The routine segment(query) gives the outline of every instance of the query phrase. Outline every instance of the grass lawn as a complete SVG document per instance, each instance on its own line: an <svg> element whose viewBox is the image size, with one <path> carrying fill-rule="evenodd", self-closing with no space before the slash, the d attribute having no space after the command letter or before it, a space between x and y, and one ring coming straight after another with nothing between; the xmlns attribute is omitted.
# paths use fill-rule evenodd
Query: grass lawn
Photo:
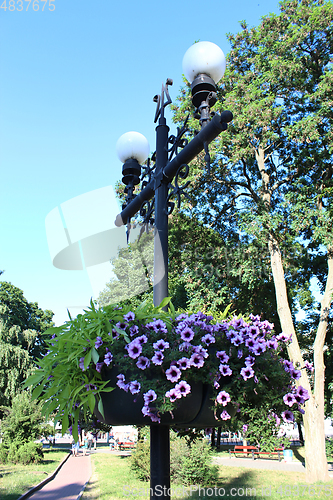
<svg viewBox="0 0 333 500"><path fill-rule="evenodd" d="M310 485L305 482L305 473L300 473L264 470L236 467L219 467L219 482L210 489L207 488L199 492L184 486L172 485L173 494L171 496L172 500L205 499L215 500L227 497L237 500L243 499L252 500L289 500L293 499L312 500L331 500L333 496L333 480L329 483L322 485ZM128 456L117 456L112 454L102 453L91 456L93 472L91 479L83 495L81 500L118 500L126 498L132 500L149 500L149 483L137 480L130 468Z"/></svg>
<svg viewBox="0 0 333 500"><path fill-rule="evenodd" d="M44 450L44 460L39 464L22 465L6 464L0 464L0 500L16 500L25 492L42 481L55 470L61 461L67 456L68 452L61 450Z"/></svg>

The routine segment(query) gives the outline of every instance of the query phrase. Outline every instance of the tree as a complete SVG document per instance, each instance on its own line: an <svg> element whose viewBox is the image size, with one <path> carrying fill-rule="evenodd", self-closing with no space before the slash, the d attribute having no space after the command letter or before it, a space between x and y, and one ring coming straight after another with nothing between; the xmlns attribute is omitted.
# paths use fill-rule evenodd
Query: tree
<svg viewBox="0 0 333 500"><path fill-rule="evenodd" d="M42 355L46 353L47 348L42 333L49 327L53 325L52 319L53 313L47 310L45 311L39 308L37 303L29 303L24 296L22 290L6 282L0 282L0 405L10 406L12 399L20 390L21 384L31 373L35 366L34 362Z"/></svg>
<svg viewBox="0 0 333 500"><path fill-rule="evenodd" d="M249 29L244 21L240 33L229 36L231 47L226 74L218 90L221 106L234 112L233 123L211 148L213 175L201 174L196 166L195 184L192 192L193 216L222 235L231 234L237 228L240 239L247 244L256 242L259 248L266 249L262 258L270 257L270 278L275 287L276 307L282 330L293 338L289 350L289 357L302 373L299 383L311 393L304 416L307 476L311 481L328 480L324 428L324 388L325 376L324 353L325 339L330 320L333 287L332 172L333 135L332 128L332 102L333 4L322 0L284 0L280 5L281 13L265 16L258 27ZM308 316L307 323L298 323L295 317L300 304L305 311L316 311L316 305L309 286L315 277L324 296L315 315ZM188 109L188 90L184 88L175 115L176 121L182 121ZM312 384L307 372L304 356L312 355L315 370ZM303 349L310 344L314 339L309 354Z"/></svg>
<svg viewBox="0 0 333 500"><path fill-rule="evenodd" d="M13 398L11 407L2 407L5 416L1 422L1 427L0 427L2 442L0 446L0 462L4 462L8 461L26 463L40 461L43 456L42 449L42 445L34 442L43 434L43 424L44 418L41 412L41 406L37 401L32 401L29 393L25 391L19 393Z"/></svg>

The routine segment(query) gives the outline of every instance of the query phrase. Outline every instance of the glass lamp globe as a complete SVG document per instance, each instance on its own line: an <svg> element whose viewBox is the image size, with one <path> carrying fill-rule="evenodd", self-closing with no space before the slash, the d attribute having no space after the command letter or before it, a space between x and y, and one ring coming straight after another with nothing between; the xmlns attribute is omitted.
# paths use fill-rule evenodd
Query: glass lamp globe
<svg viewBox="0 0 333 500"><path fill-rule="evenodd" d="M222 77L226 68L226 60L223 51L215 43L204 41L193 44L186 52L183 59L183 71L186 78L190 84L200 74L206 74L217 83Z"/></svg>
<svg viewBox="0 0 333 500"><path fill-rule="evenodd" d="M150 147L147 139L142 134L137 132L132 131L124 134L119 138L116 144L116 150L118 157L123 164L129 159L135 159L141 164L148 158L150 151Z"/></svg>

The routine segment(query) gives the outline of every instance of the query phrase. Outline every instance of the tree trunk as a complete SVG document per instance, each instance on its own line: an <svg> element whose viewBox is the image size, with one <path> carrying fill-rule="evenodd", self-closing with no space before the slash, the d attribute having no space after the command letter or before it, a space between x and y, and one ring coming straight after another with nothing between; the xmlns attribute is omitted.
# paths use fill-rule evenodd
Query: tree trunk
<svg viewBox="0 0 333 500"><path fill-rule="evenodd" d="M321 310L321 316L314 347L315 386L313 393L305 369L301 370L301 377L298 382L309 392L310 398L305 404L305 412L303 416L305 439L305 459L307 479L309 482L324 481L329 481L328 469L325 448L324 417L324 373L325 369L323 357L323 349L327 326L328 312L333 286L333 269L332 254L329 254L329 270L326 288ZM292 340L288 347L288 353L295 366L303 369L304 363L295 331L288 299L281 254L277 241L271 233L268 244L276 295L278 313L283 332L291 336Z"/></svg>

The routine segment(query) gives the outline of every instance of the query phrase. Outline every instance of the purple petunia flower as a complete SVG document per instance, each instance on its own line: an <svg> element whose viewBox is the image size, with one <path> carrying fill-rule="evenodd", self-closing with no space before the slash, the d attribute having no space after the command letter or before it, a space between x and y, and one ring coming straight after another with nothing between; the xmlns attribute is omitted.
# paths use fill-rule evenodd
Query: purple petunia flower
<svg viewBox="0 0 333 500"><path fill-rule="evenodd" d="M262 343L258 343L250 350L257 356L261 354L266 351L266 345Z"/></svg>
<svg viewBox="0 0 333 500"><path fill-rule="evenodd" d="M181 352L186 351L186 352L190 350L193 346L188 342L184 342L179 345L179 351Z"/></svg>
<svg viewBox="0 0 333 500"><path fill-rule="evenodd" d="M204 358L201 354L195 353L191 356L190 360L191 366L196 366L194 367L201 368L204 364Z"/></svg>
<svg viewBox="0 0 333 500"><path fill-rule="evenodd" d="M237 358L240 359L242 358L243 354L243 350L241 349L239 349L237 353Z"/></svg>
<svg viewBox="0 0 333 500"><path fill-rule="evenodd" d="M272 349L276 350L278 347L278 343L276 339L277 338L273 338L269 340L268 340L266 344L269 349Z"/></svg>
<svg viewBox="0 0 333 500"><path fill-rule="evenodd" d="M284 403L289 406L291 407L296 401L295 396L291 393L287 393L283 398Z"/></svg>
<svg viewBox="0 0 333 500"><path fill-rule="evenodd" d="M292 411L288 410L287 410L283 412L282 411L282 416L284 421L287 423L294 422L294 415Z"/></svg>
<svg viewBox="0 0 333 500"><path fill-rule="evenodd" d="M142 345L146 343L147 343L148 339L146 335L142 335L138 337L134 340L137 342L141 344Z"/></svg>
<svg viewBox="0 0 333 500"><path fill-rule="evenodd" d="M257 341L252 337L248 337L250 338L246 339L245 343L246 347L248 347L250 349L254 348L257 344Z"/></svg>
<svg viewBox="0 0 333 500"><path fill-rule="evenodd" d="M128 355L133 359L135 359L139 357L142 352L142 347L141 343L136 340L138 339L134 339L133 341L129 343L127 347L128 351Z"/></svg>
<svg viewBox="0 0 333 500"><path fill-rule="evenodd" d="M169 348L169 342L167 342L162 339L159 340L153 344L154 349L156 350L163 351L165 349Z"/></svg>
<svg viewBox="0 0 333 500"><path fill-rule="evenodd" d="M150 405L148 404L156 400L157 398L156 392L154 390L150 389L150 390L143 394L143 395L145 406L146 406Z"/></svg>
<svg viewBox="0 0 333 500"><path fill-rule="evenodd" d="M123 316L123 318L125 322L134 321L135 317L135 314L131 311L128 312L128 313Z"/></svg>
<svg viewBox="0 0 333 500"><path fill-rule="evenodd" d="M118 322L115 326L120 329L123 330L125 330L128 325L127 323L122 322Z"/></svg>
<svg viewBox="0 0 333 500"><path fill-rule="evenodd" d="M284 368L286 372L289 372L294 369L294 365L293 365L292 361L287 360L283 360L283 362Z"/></svg>
<svg viewBox="0 0 333 500"><path fill-rule="evenodd" d="M237 347L243 343L243 337L239 335L234 335L231 339L231 343Z"/></svg>
<svg viewBox="0 0 333 500"><path fill-rule="evenodd" d="M204 358L206 359L209 356L208 353L207 349L200 345L196 346L193 346L192 352L198 354Z"/></svg>
<svg viewBox="0 0 333 500"><path fill-rule="evenodd" d="M147 329L153 330L157 333L168 333L168 331L165 323L160 319L159 319L145 325Z"/></svg>
<svg viewBox="0 0 333 500"><path fill-rule="evenodd" d="M152 363L156 365L162 365L164 357L163 353L160 351L156 351L154 355L151 359Z"/></svg>
<svg viewBox="0 0 333 500"><path fill-rule="evenodd" d="M230 395L225 391L220 391L216 398L217 403L223 405L221 406L226 406L231 400Z"/></svg>
<svg viewBox="0 0 333 500"><path fill-rule="evenodd" d="M253 365L255 362L255 358L252 356L247 356L245 359L245 365L248 366L253 366Z"/></svg>
<svg viewBox="0 0 333 500"><path fill-rule="evenodd" d="M294 368L290 371L290 375L293 379L298 380L301 376L301 371Z"/></svg>
<svg viewBox="0 0 333 500"><path fill-rule="evenodd" d="M182 380L177 384L176 384L175 388L174 388L176 392L180 394L183 398L191 392L191 387L186 381Z"/></svg>
<svg viewBox="0 0 333 500"><path fill-rule="evenodd" d="M225 410L221 413L220 418L223 420L227 420L231 418L231 417L227 411Z"/></svg>
<svg viewBox="0 0 333 500"><path fill-rule="evenodd" d="M104 364L104 360L103 362L100 362L96 363L96 371L100 373L101 373L102 368Z"/></svg>
<svg viewBox="0 0 333 500"><path fill-rule="evenodd" d="M131 336L135 335L139 333L139 327L136 325L132 325L129 329L130 336Z"/></svg>
<svg viewBox="0 0 333 500"><path fill-rule="evenodd" d="M125 376L123 374L119 374L117 377L118 380L116 384L119 388L127 392L129 387L129 384L126 384L125 381Z"/></svg>
<svg viewBox="0 0 333 500"><path fill-rule="evenodd" d="M188 327L187 327L181 331L180 335L182 340L185 341L189 342L193 339L194 335L194 333L192 329Z"/></svg>
<svg viewBox="0 0 333 500"><path fill-rule="evenodd" d="M230 365L220 364L219 366L219 370L223 377L224 376L230 376L232 375L232 371L229 366Z"/></svg>
<svg viewBox="0 0 333 500"><path fill-rule="evenodd" d="M147 368L150 366L150 362L148 358L143 356L139 356L138 360L137 361L136 366L142 370L146 369Z"/></svg>
<svg viewBox="0 0 333 500"><path fill-rule="evenodd" d="M141 389L141 386L139 382L135 380L129 383L129 390L133 395L139 393Z"/></svg>
<svg viewBox="0 0 333 500"><path fill-rule="evenodd" d="M306 389L301 386L299 386L296 391L297 396L298 396L304 399L304 401L310 399L309 393Z"/></svg>
<svg viewBox="0 0 333 500"><path fill-rule="evenodd" d="M254 371L250 366L246 366L241 369L240 373L245 381L248 379L253 377L254 375Z"/></svg>
<svg viewBox="0 0 333 500"><path fill-rule="evenodd" d="M290 334L288 335L282 332L282 333L279 334L276 338L277 341L287 342L291 340L292 336L292 334Z"/></svg>
<svg viewBox="0 0 333 500"><path fill-rule="evenodd" d="M170 402L175 402L176 400L181 398L181 395L179 391L178 391L174 388L171 389L165 393L165 397L169 398L170 400Z"/></svg>
<svg viewBox="0 0 333 500"><path fill-rule="evenodd" d="M191 364L190 360L188 358L184 357L181 358L181 359L177 361L177 363L178 367L182 370L186 370L186 369L190 368Z"/></svg>
<svg viewBox="0 0 333 500"><path fill-rule="evenodd" d="M310 361L305 360L304 364L305 368L311 372L311 374L314 370L314 368L313 363L309 362Z"/></svg>
<svg viewBox="0 0 333 500"><path fill-rule="evenodd" d="M96 339L95 344L95 348L97 349L104 344L103 343L103 342L101 337L99 336L97 336Z"/></svg>
<svg viewBox="0 0 333 500"><path fill-rule="evenodd" d="M215 339L212 335L208 333L209 334L204 335L201 339L202 342L208 346L213 343L215 343Z"/></svg>
<svg viewBox="0 0 333 500"><path fill-rule="evenodd" d="M219 359L221 364L224 364L228 362L229 358L225 351L217 351L216 353L216 357Z"/></svg>
<svg viewBox="0 0 333 500"><path fill-rule="evenodd" d="M81 357L79 360L79 368L83 371L85 371L84 362L84 357Z"/></svg>
<svg viewBox="0 0 333 500"><path fill-rule="evenodd" d="M112 361L113 357L111 353L112 352L107 352L104 357L104 362L108 367Z"/></svg>
<svg viewBox="0 0 333 500"><path fill-rule="evenodd" d="M173 365L168 369L166 370L165 374L167 379L174 383L174 382L178 382L181 376L181 370L174 365Z"/></svg>

